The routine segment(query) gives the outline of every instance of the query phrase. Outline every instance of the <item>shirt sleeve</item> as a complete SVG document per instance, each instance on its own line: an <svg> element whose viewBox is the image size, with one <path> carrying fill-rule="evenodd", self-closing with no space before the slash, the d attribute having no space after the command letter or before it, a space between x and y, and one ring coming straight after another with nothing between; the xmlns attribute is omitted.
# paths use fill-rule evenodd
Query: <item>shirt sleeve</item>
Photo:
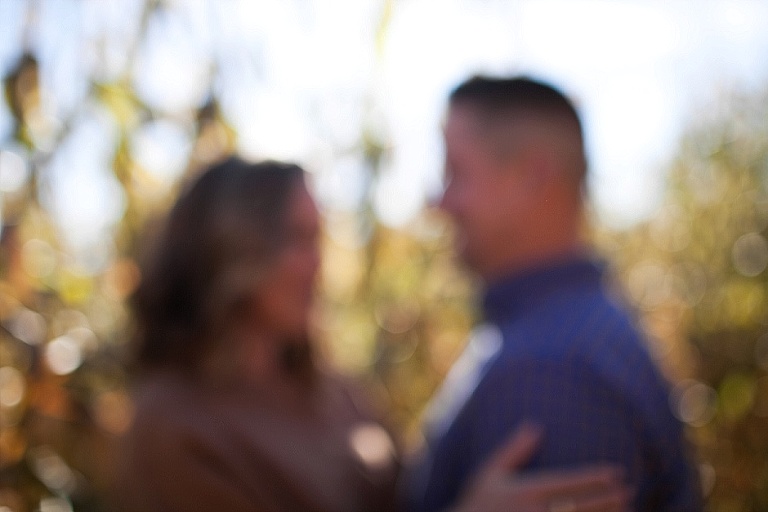
<svg viewBox="0 0 768 512"><path fill-rule="evenodd" d="M434 447L430 477L427 482L423 510L442 511L454 502L471 476L496 448L500 446L523 421L535 422L544 429L544 438L538 451L524 471L573 467L600 462L616 463L623 467L628 481L636 490L634 511L700 511L695 481L684 458L681 433L671 421L667 432L659 431L659 421L647 421L640 409L618 389L609 385L585 364L564 361L503 359L494 363L452 425ZM668 404L657 404L659 414L668 414Z"/></svg>

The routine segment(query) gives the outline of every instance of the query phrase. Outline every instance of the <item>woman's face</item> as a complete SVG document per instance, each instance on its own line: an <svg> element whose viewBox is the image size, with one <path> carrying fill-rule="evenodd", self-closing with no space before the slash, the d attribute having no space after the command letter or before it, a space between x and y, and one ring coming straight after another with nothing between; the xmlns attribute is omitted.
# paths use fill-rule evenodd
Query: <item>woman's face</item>
<svg viewBox="0 0 768 512"><path fill-rule="evenodd" d="M319 229L319 215L315 203L302 180L296 184L288 200L285 223L284 241L267 273L265 280L260 283L255 299L255 312L258 325L269 333L278 337L302 338L306 335L320 258L318 243Z"/></svg>

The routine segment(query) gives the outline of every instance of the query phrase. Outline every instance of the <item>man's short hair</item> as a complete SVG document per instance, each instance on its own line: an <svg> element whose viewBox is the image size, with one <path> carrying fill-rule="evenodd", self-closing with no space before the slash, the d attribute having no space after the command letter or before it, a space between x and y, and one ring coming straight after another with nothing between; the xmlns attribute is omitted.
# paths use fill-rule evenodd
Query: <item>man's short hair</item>
<svg viewBox="0 0 768 512"><path fill-rule="evenodd" d="M559 115L574 122L581 134L581 123L576 109L571 101L559 90L553 86L541 81L522 76L509 78L497 78L479 75L475 75L457 86L450 94L449 101L451 105L464 104L471 104L488 112L488 114L498 113L502 114L507 111L530 111L535 113Z"/></svg>
<svg viewBox="0 0 768 512"><path fill-rule="evenodd" d="M562 92L550 84L526 76L506 77L496 77L476 75L459 84L449 95L449 107L467 106L478 112L490 126L521 117L527 117L551 120L566 128L571 137L574 151L578 151L578 155L572 155L577 159L572 161L577 175L581 180L586 172L583 130L579 115L572 101Z"/></svg>

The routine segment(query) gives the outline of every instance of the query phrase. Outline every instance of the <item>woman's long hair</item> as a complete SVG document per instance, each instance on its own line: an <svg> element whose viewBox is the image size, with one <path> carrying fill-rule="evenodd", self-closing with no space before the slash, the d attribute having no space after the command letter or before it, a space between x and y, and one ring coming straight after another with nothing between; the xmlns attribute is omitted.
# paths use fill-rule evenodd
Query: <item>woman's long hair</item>
<svg viewBox="0 0 768 512"><path fill-rule="evenodd" d="M193 373L226 333L227 329L247 305L248 300L280 248L290 195L302 178L303 170L295 165L271 161L251 163L232 157L207 169L181 194L143 260L141 280L131 300L135 323L134 362L139 369L173 367Z"/></svg>

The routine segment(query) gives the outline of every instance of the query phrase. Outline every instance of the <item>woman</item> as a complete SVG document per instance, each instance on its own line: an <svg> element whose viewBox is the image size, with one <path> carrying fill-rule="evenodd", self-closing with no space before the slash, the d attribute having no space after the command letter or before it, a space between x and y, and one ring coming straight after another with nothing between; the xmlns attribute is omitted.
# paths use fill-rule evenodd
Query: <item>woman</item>
<svg viewBox="0 0 768 512"><path fill-rule="evenodd" d="M208 169L179 197L146 261L140 284L132 301L136 320L136 361L140 377L136 394L136 419L122 446L117 483L119 504L124 510L317 511L395 510L395 486L399 468L396 444L353 385L317 367L309 335L308 320L319 259L319 213L303 181L303 171L295 165L272 162L252 164L233 157ZM536 433L527 429L500 452L465 495L457 510L484 510L501 503L501 509L550 510L553 502L564 510L621 510L627 495L611 471L588 471L565 476L545 475L529 480L508 478L508 468L518 466L535 444Z"/></svg>

